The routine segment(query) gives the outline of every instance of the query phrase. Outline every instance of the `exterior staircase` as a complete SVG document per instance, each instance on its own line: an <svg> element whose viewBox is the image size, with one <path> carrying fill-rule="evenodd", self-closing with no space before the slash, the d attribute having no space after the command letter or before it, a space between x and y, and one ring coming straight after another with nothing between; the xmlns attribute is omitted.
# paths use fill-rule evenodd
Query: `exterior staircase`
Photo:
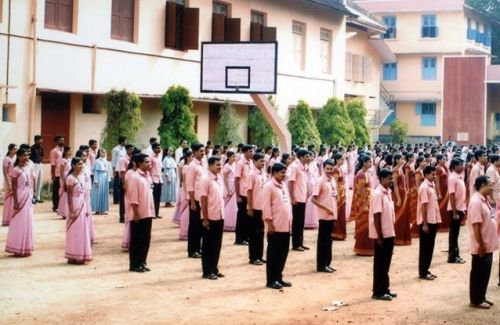
<svg viewBox="0 0 500 325"><path fill-rule="evenodd" d="M366 119L367 123L371 130L372 134L372 141L378 141L379 129L384 123L390 115L392 111L390 108L394 101L394 96L380 83L380 98L379 109L373 109L367 110L367 114Z"/></svg>

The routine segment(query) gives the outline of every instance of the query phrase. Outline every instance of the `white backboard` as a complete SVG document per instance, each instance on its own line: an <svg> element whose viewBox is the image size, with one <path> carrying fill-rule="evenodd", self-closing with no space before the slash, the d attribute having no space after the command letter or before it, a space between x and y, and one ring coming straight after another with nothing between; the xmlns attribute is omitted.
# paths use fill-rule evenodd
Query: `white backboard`
<svg viewBox="0 0 500 325"><path fill-rule="evenodd" d="M201 92L236 93L275 94L277 89L277 42L249 42L227 43L218 43L202 42L201 70Z"/></svg>

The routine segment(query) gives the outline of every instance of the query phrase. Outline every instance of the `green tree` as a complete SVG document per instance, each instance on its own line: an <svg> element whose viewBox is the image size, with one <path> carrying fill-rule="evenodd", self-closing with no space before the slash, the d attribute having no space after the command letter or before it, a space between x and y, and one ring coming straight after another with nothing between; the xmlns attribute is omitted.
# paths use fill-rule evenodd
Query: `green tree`
<svg viewBox="0 0 500 325"><path fill-rule="evenodd" d="M396 144L401 144L406 142L408 133L409 125L406 123L398 119L396 119L390 128L390 133L392 137L392 142Z"/></svg>
<svg viewBox="0 0 500 325"><path fill-rule="evenodd" d="M158 132L162 146L175 148L181 139L185 139L189 143L193 143L197 141L197 137L194 127L195 116L192 112L193 104L188 89L182 86L171 86L165 94L160 98L160 107L163 113L163 115L158 128Z"/></svg>
<svg viewBox="0 0 500 325"><path fill-rule="evenodd" d="M500 7L500 0L466 0L466 3L472 7L486 16L498 22L492 26L492 62L495 64L500 64Z"/></svg>
<svg viewBox="0 0 500 325"><path fill-rule="evenodd" d="M135 140L139 129L145 125L141 115L141 107L142 103L140 99L136 94L128 92L125 90L119 90L113 89L104 96L103 102L103 106L107 113L107 116L105 126L101 134L101 140L102 146L108 150L111 150L116 143L119 136L123 135L127 137L129 142L133 143Z"/></svg>
<svg viewBox="0 0 500 325"><path fill-rule="evenodd" d="M318 130L315 124L313 119L312 112L308 104L304 101L300 100L297 105L295 109L291 112L287 126L291 134L293 143L298 144L304 143L308 145L311 144L315 144L318 148L321 141Z"/></svg>
<svg viewBox="0 0 500 325"><path fill-rule="evenodd" d="M355 132L353 123L349 117L347 110L343 101L336 98L330 98L320 112L316 123L323 143L333 144L339 142L345 145L352 143L355 138Z"/></svg>
<svg viewBox="0 0 500 325"><path fill-rule="evenodd" d="M225 101L220 110L219 116L219 120L217 124L216 131L213 141L217 144L224 144L231 140L234 143L242 143L243 140L239 132L239 128L242 122L235 110L229 102Z"/></svg>
<svg viewBox="0 0 500 325"><path fill-rule="evenodd" d="M248 123L249 137L249 143L256 145L262 148L269 145L278 145L278 140L277 136L272 127L261 112L257 107L252 107L249 111ZM269 99L274 108L277 109L276 104L272 96L269 96Z"/></svg>
<svg viewBox="0 0 500 325"><path fill-rule="evenodd" d="M367 111L363 100L349 100L346 105L348 114L353 124L354 129L355 133L355 138L354 140L357 146L362 146L370 143L370 132L366 120Z"/></svg>

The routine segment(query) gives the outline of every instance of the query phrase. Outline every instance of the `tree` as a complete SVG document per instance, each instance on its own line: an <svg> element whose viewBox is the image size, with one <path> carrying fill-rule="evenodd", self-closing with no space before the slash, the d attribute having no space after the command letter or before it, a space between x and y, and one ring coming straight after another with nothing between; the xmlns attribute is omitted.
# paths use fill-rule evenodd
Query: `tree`
<svg viewBox="0 0 500 325"><path fill-rule="evenodd" d="M392 137L392 142L397 144L401 144L406 142L408 133L409 125L406 123L398 119L396 119L390 128L390 133Z"/></svg>
<svg viewBox="0 0 500 325"><path fill-rule="evenodd" d="M366 120L367 111L363 100L351 100L347 102L347 111L350 118L353 124L354 129L355 133L355 140L356 145L360 147L370 143L370 132Z"/></svg>
<svg viewBox="0 0 500 325"><path fill-rule="evenodd" d="M103 106L107 113L107 116L105 126L101 134L101 142L103 147L110 151L116 143L119 136L123 135L127 137L129 142L133 143L135 140L139 129L145 125L141 115L141 107L142 103L140 99L136 94L127 92L126 90L119 90L113 89L104 96L103 102Z"/></svg>
<svg viewBox="0 0 500 325"><path fill-rule="evenodd" d="M277 136L272 127L258 108L252 107L249 111L248 123L249 137L249 143L256 145L259 147L263 148L269 145L278 145L278 140ZM276 104L272 96L269 96L269 99L274 108L277 109Z"/></svg>
<svg viewBox="0 0 500 325"><path fill-rule="evenodd" d="M318 116L317 125L323 143L333 144L339 142L345 145L352 143L355 137L355 133L353 123L349 117L347 110L343 101L336 98L330 98L320 112Z"/></svg>
<svg viewBox="0 0 500 325"><path fill-rule="evenodd" d="M500 27L498 22L500 22L500 0L466 0L466 3L475 9L493 20L494 20L498 23L492 26L492 64L500 64Z"/></svg>
<svg viewBox="0 0 500 325"><path fill-rule="evenodd" d="M235 110L229 102L225 101L220 111L219 116L219 120L217 125L216 132L214 138L214 143L219 144L224 144L231 140L234 143L242 143L243 140L239 132L239 128L242 122Z"/></svg>
<svg viewBox="0 0 500 325"><path fill-rule="evenodd" d="M288 123L287 125L292 137L292 142L296 144L300 144L305 143L306 145L313 144L319 147L320 142L320 138L319 133L313 119L312 112L308 104L304 101L300 100L297 105L295 109L291 112Z"/></svg>
<svg viewBox="0 0 500 325"><path fill-rule="evenodd" d="M180 140L184 139L189 143L193 143L197 141L197 137L194 127L195 116L192 112L193 104L188 89L182 86L171 86L165 94L160 98L160 107L163 113L163 115L158 128L158 132L162 146L176 148Z"/></svg>

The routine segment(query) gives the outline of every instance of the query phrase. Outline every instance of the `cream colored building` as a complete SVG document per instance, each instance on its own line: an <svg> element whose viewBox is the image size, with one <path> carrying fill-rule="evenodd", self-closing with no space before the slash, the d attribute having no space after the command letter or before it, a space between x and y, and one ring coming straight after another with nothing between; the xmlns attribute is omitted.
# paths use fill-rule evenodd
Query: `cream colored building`
<svg viewBox="0 0 500 325"><path fill-rule="evenodd" d="M381 66L382 84L394 101L392 108L396 113L385 121L385 126L381 128L380 134L389 135L389 126L395 117L409 124L409 141L417 142L426 141L432 138L440 138L442 133L443 57L462 55L491 55L491 34L492 26L490 21L468 6L461 0L358 0L354 2L384 22L388 28L383 38L397 58L396 63Z"/></svg>

